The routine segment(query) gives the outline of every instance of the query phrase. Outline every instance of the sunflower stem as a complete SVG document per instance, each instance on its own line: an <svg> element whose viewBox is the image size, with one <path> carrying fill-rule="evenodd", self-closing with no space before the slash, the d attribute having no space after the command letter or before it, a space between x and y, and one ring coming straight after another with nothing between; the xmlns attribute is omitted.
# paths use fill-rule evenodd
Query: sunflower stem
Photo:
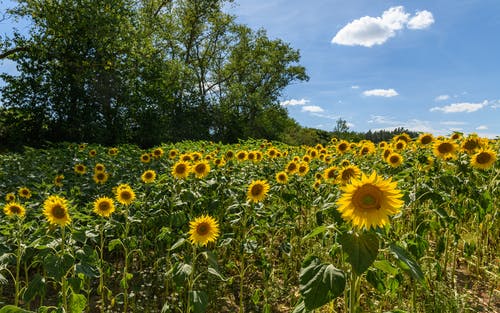
<svg viewBox="0 0 500 313"><path fill-rule="evenodd" d="M66 277L67 273L65 273L61 278L61 286L62 300L64 311L66 312L68 311L67 298L67 281ZM62 226L61 231L61 257L63 257L65 252L65 226Z"/></svg>
<svg viewBox="0 0 500 313"><path fill-rule="evenodd" d="M105 299L104 272L104 259L103 255L104 247L104 234L105 220L101 223L100 232L100 269L99 286L99 290L101 294L101 312L105 312Z"/></svg>
<svg viewBox="0 0 500 313"><path fill-rule="evenodd" d="M196 261L197 257L196 244L193 244L192 265L191 272L189 276L187 298L186 309L186 313L190 313L191 311L191 292L193 289L195 281L196 267Z"/></svg>
<svg viewBox="0 0 500 313"><path fill-rule="evenodd" d="M20 293L19 291L20 283L19 278L20 274L20 270L22 251L22 225L21 220L18 216L17 227L17 246L18 244L16 255L16 263L15 286L15 306L18 306Z"/></svg>

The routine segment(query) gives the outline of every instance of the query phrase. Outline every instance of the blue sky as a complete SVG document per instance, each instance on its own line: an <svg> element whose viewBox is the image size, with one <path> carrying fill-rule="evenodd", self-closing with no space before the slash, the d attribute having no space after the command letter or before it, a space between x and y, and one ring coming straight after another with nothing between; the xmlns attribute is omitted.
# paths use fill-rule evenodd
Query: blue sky
<svg viewBox="0 0 500 313"><path fill-rule="evenodd" d="M332 130L338 118L348 121L351 130L362 131L403 127L415 131L430 132L437 135L447 135L454 131L473 132L489 137L500 136L500 17L500 0L423 0L415 1L329 0L235 0L225 11L237 16L237 21L254 29L265 28L269 37L282 39L301 52L301 65L305 66L311 80L292 84L284 90L281 102L287 109L290 116L303 126ZM12 62L0 60L0 71L12 72L16 68ZM11 31L11 21L2 21L0 25L1 36ZM0 11L12 5L12 1L0 1Z"/></svg>
<svg viewBox="0 0 500 313"><path fill-rule="evenodd" d="M284 40L301 53L301 64L306 67L310 80L287 87L281 100L291 116L303 126L332 130L338 118L346 119L353 131L388 129L399 127L446 136L456 130L466 133L474 132L483 136L494 137L500 135L500 34L500 0L431 0L409 1L335 0L237 0L227 11L238 17L237 21L255 29L264 28L270 37Z"/></svg>

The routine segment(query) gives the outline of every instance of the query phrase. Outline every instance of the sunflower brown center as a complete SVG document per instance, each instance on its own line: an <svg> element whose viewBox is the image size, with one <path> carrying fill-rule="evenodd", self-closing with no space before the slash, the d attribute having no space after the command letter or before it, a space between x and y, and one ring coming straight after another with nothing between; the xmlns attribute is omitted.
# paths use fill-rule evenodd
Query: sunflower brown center
<svg viewBox="0 0 500 313"><path fill-rule="evenodd" d="M399 157L395 155L394 155L390 157L390 163L395 164L399 162Z"/></svg>
<svg viewBox="0 0 500 313"><path fill-rule="evenodd" d="M105 212L109 210L110 208L111 207L109 202L105 201L99 203L99 210Z"/></svg>
<svg viewBox="0 0 500 313"><path fill-rule="evenodd" d="M59 204L55 204L52 208L52 210L51 211L53 216L58 219L62 219L65 218L66 214L66 212L64 208Z"/></svg>
<svg viewBox="0 0 500 313"><path fill-rule="evenodd" d="M296 170L297 167L295 163L291 163L288 167L289 172L290 171L292 171Z"/></svg>
<svg viewBox="0 0 500 313"><path fill-rule="evenodd" d="M343 151L347 149L347 144L341 144L338 146L338 150L340 151Z"/></svg>
<svg viewBox="0 0 500 313"><path fill-rule="evenodd" d="M258 196L262 194L264 189L263 185L259 184L254 185L251 189L251 192L252 196Z"/></svg>
<svg viewBox="0 0 500 313"><path fill-rule="evenodd" d="M443 154L451 153L453 150L453 145L449 143L445 142L446 143L441 143L438 147L438 151Z"/></svg>
<svg viewBox="0 0 500 313"><path fill-rule="evenodd" d="M200 223L196 228L196 233L201 236L204 236L208 234L210 230L210 225L208 223L202 222L204 223Z"/></svg>
<svg viewBox="0 0 500 313"><path fill-rule="evenodd" d="M121 191L120 195L123 200L130 200L132 197L131 193L127 190L123 190L125 191Z"/></svg>
<svg viewBox="0 0 500 313"><path fill-rule="evenodd" d="M105 179L105 174L103 173L98 173L96 176L97 180L101 181Z"/></svg>
<svg viewBox="0 0 500 313"><path fill-rule="evenodd" d="M329 170L327 173L327 177L328 179L332 179L336 177L335 170Z"/></svg>
<svg viewBox="0 0 500 313"><path fill-rule="evenodd" d="M382 196L380 189L370 184L367 184L362 186L354 193L353 198L353 202L355 207L363 210L367 210L380 209L381 206L380 203Z"/></svg>
<svg viewBox="0 0 500 313"><path fill-rule="evenodd" d="M13 214L17 214L16 215L21 213L21 211L20 207L16 205L12 205L10 208L10 210Z"/></svg>
<svg viewBox="0 0 500 313"><path fill-rule="evenodd" d="M150 172L146 172L145 174L145 178L148 179L152 179L153 178L153 174Z"/></svg>
<svg viewBox="0 0 500 313"><path fill-rule="evenodd" d="M286 176L284 174L280 174L278 177L278 180L281 181L285 181L286 180Z"/></svg>
<svg viewBox="0 0 500 313"><path fill-rule="evenodd" d="M426 136L422 137L420 142L425 145L430 143L432 140L433 139L429 136Z"/></svg>
<svg viewBox="0 0 500 313"><path fill-rule="evenodd" d="M178 174L184 174L186 171L186 166L184 164L180 164L175 168L175 172Z"/></svg>
<svg viewBox="0 0 500 313"><path fill-rule="evenodd" d="M196 173L201 174L203 174L205 172L206 168L205 164L198 164L195 168Z"/></svg>
<svg viewBox="0 0 500 313"><path fill-rule="evenodd" d="M344 181L348 180L354 176L354 170L349 168L350 169L347 169L343 171L341 176Z"/></svg>
<svg viewBox="0 0 500 313"><path fill-rule="evenodd" d="M481 152L476 158L477 163L481 164L485 164L489 163L491 159L491 155L489 153L485 152Z"/></svg>
<svg viewBox="0 0 500 313"><path fill-rule="evenodd" d="M479 146L477 142L473 140L469 140L465 142L463 147L465 147L463 148L470 151L475 149Z"/></svg>

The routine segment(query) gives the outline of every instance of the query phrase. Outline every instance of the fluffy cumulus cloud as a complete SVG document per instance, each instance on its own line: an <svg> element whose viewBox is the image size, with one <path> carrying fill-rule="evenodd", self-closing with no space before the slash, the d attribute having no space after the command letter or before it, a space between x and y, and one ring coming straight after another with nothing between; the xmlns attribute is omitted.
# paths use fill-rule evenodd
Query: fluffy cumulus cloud
<svg viewBox="0 0 500 313"><path fill-rule="evenodd" d="M451 97L448 95L440 95L436 97L435 100L436 101L444 101L449 99Z"/></svg>
<svg viewBox="0 0 500 313"><path fill-rule="evenodd" d="M304 112L308 112L315 113L324 112L324 111L321 107L313 105L309 106L303 106L301 111Z"/></svg>
<svg viewBox="0 0 500 313"><path fill-rule="evenodd" d="M413 17L408 13L406 13L403 6L396 6L384 11L382 15L378 17L365 16L354 20L338 31L331 41L335 44L353 46L358 45L367 47L371 47L375 45L381 45L390 38L396 35L396 32L402 29L406 26L410 29L423 29L429 27L434 21L432 13L428 11L418 11Z"/></svg>
<svg viewBox="0 0 500 313"><path fill-rule="evenodd" d="M400 95L392 88L390 89L377 89L367 90L363 92L363 95L366 96L371 96L388 97L392 97Z"/></svg>
<svg viewBox="0 0 500 313"><path fill-rule="evenodd" d="M418 11L408 22L407 27L410 29L423 29L427 28L434 23L434 18L431 12L425 10L423 11Z"/></svg>
<svg viewBox="0 0 500 313"><path fill-rule="evenodd" d="M488 101L486 100L480 103L468 103L470 102L455 103L448 105L440 107L434 107L430 109L431 112L436 111L441 111L445 113L459 113L464 112L469 113L477 111L487 106L488 105Z"/></svg>
<svg viewBox="0 0 500 313"><path fill-rule="evenodd" d="M476 127L476 130L487 130L488 128L488 127L484 125L479 125L481 126Z"/></svg>
<svg viewBox="0 0 500 313"><path fill-rule="evenodd" d="M285 106L290 106L305 105L311 101L303 98L301 99L292 99L280 102L280 105Z"/></svg>

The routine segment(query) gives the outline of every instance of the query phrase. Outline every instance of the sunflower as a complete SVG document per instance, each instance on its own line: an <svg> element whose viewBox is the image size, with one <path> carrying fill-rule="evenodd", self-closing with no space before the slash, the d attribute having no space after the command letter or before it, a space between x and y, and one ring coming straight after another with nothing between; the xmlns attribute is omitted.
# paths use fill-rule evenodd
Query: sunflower
<svg viewBox="0 0 500 313"><path fill-rule="evenodd" d="M290 161L285 167L285 171L289 174L293 174L297 172L298 170L298 162L296 161Z"/></svg>
<svg viewBox="0 0 500 313"><path fill-rule="evenodd" d="M218 167L223 167L226 163L224 159L225 158L217 158L214 160L214 164Z"/></svg>
<svg viewBox="0 0 500 313"><path fill-rule="evenodd" d="M180 179L184 179L188 177L190 171L190 167L189 163L186 162L181 160L182 161L179 161L172 166L172 170L171 172L174 177Z"/></svg>
<svg viewBox="0 0 500 313"><path fill-rule="evenodd" d="M146 170L141 176L141 180L145 183L151 183L155 181L156 177L156 172L153 170Z"/></svg>
<svg viewBox="0 0 500 313"><path fill-rule="evenodd" d="M311 161L311 157L309 155L305 155L302 157L302 161L305 162L309 163Z"/></svg>
<svg viewBox="0 0 500 313"><path fill-rule="evenodd" d="M76 173L82 175L86 173L86 166L82 164L76 164L74 167L75 174Z"/></svg>
<svg viewBox="0 0 500 313"><path fill-rule="evenodd" d="M86 144L79 144L78 147L79 150L81 151L85 149L86 148Z"/></svg>
<svg viewBox="0 0 500 313"><path fill-rule="evenodd" d="M93 180L98 184L103 184L108 180L109 176L109 174L105 172L95 172L93 176Z"/></svg>
<svg viewBox="0 0 500 313"><path fill-rule="evenodd" d="M256 156L255 151L249 151L247 155L247 159L250 161L251 161L255 162L256 160Z"/></svg>
<svg viewBox="0 0 500 313"><path fill-rule="evenodd" d="M398 183L392 182L390 178L385 180L374 172L368 177L363 174L361 179L352 179L351 183L341 188L343 192L342 196L337 200L338 210L346 221L350 222L354 227L370 229L378 226L382 227L389 223L388 215L393 215L399 212L404 202L400 199L402 195L400 191L396 189Z"/></svg>
<svg viewBox="0 0 500 313"><path fill-rule="evenodd" d="M297 172L299 176L305 176L309 171L309 166L308 162L300 162L298 166L298 170Z"/></svg>
<svg viewBox="0 0 500 313"><path fill-rule="evenodd" d="M101 197L94 201L94 205L93 212L103 217L109 217L115 210L113 199L106 197Z"/></svg>
<svg viewBox="0 0 500 313"><path fill-rule="evenodd" d="M239 161L243 161L247 159L247 152L242 150L241 150L236 153L236 159Z"/></svg>
<svg viewBox="0 0 500 313"><path fill-rule="evenodd" d="M21 218L25 216L25 211L26 213L25 207L20 204L21 203L14 202L10 202L6 204L3 209L5 214L10 217L15 215L16 216L21 217Z"/></svg>
<svg viewBox="0 0 500 313"><path fill-rule="evenodd" d="M196 163L192 166L191 170L195 175L196 178L202 178L206 177L209 173L211 169L209 164L207 161L203 160Z"/></svg>
<svg viewBox="0 0 500 313"><path fill-rule="evenodd" d="M337 151L342 154L346 153L350 148L350 146L348 142L344 140L343 140L339 142L336 147Z"/></svg>
<svg viewBox="0 0 500 313"><path fill-rule="evenodd" d="M151 160L150 154L149 153L145 153L140 156L140 161L143 163L149 163Z"/></svg>
<svg viewBox="0 0 500 313"><path fill-rule="evenodd" d="M387 159L388 156L393 153L393 150L390 148L389 147L385 148L382 152L382 157L384 160Z"/></svg>
<svg viewBox="0 0 500 313"><path fill-rule="evenodd" d="M235 155L233 151L232 150L228 150L227 152L226 150L225 157L228 160L232 160L230 159L234 158Z"/></svg>
<svg viewBox="0 0 500 313"><path fill-rule="evenodd" d="M95 157L97 155L97 151L95 149L91 149L89 152L89 156L91 157Z"/></svg>
<svg viewBox="0 0 500 313"><path fill-rule="evenodd" d="M361 173L360 169L358 167L354 165L347 165L342 168L339 172L337 179L337 181L343 185L348 184L351 180L352 179L358 179Z"/></svg>
<svg viewBox="0 0 500 313"><path fill-rule="evenodd" d="M10 192L12 193L7 193L5 197L5 200L8 204L8 202L12 202L15 201L16 197L14 193Z"/></svg>
<svg viewBox="0 0 500 313"><path fill-rule="evenodd" d="M399 141L395 142L393 146L395 150L402 150L407 146L407 142L403 140L397 140Z"/></svg>
<svg viewBox="0 0 500 313"><path fill-rule="evenodd" d="M260 202L264 200L268 191L270 187L266 180L255 180L249 185L247 193L247 199L250 201L256 202Z"/></svg>
<svg viewBox="0 0 500 313"><path fill-rule="evenodd" d="M461 146L461 149L467 153L473 153L478 149L479 149L481 145L481 139L475 136L471 136L464 140Z"/></svg>
<svg viewBox="0 0 500 313"><path fill-rule="evenodd" d="M277 182L281 184L286 184L288 181L288 176L286 172L284 171L280 171L282 172L278 172L275 177Z"/></svg>
<svg viewBox="0 0 500 313"><path fill-rule="evenodd" d="M162 148L158 147L153 150L152 154L155 159L157 159L161 158L164 154L164 150Z"/></svg>
<svg viewBox="0 0 500 313"><path fill-rule="evenodd" d="M381 141L380 143L379 141L378 147L382 149L386 148L388 145L389 144L385 141Z"/></svg>
<svg viewBox="0 0 500 313"><path fill-rule="evenodd" d="M310 156L310 157L314 159L315 158L318 156L318 151L314 149L312 149L308 151L308 153Z"/></svg>
<svg viewBox="0 0 500 313"><path fill-rule="evenodd" d="M371 142L367 142L363 144L362 144L358 153L361 156L367 155L372 153L375 152L375 147L373 143Z"/></svg>
<svg viewBox="0 0 500 313"><path fill-rule="evenodd" d="M186 153L184 154L183 154L180 156L180 160L185 162L189 162L193 160L191 154Z"/></svg>
<svg viewBox="0 0 500 313"><path fill-rule="evenodd" d="M337 175L338 175L337 171L337 167L336 166L332 166L332 167L327 168L324 170L323 177L326 181L330 181L330 182L336 179Z"/></svg>
<svg viewBox="0 0 500 313"><path fill-rule="evenodd" d="M111 156L116 156L118 153L118 149L116 148L111 148L108 150L108 154Z"/></svg>
<svg viewBox="0 0 500 313"><path fill-rule="evenodd" d="M411 137L407 134L405 133L401 133L401 134L395 136L394 135L393 140L396 142L401 140L406 142L404 143L409 143L411 141Z"/></svg>
<svg viewBox="0 0 500 313"><path fill-rule="evenodd" d="M18 193L20 197L27 199L31 198L32 195L30 189L26 187L21 187L20 189L19 187Z"/></svg>
<svg viewBox="0 0 500 313"><path fill-rule="evenodd" d="M105 166L103 164L99 163L97 163L94 168L94 172L104 172L105 170Z"/></svg>
<svg viewBox="0 0 500 313"><path fill-rule="evenodd" d="M393 152L386 158L386 162L394 168L395 168L401 165L403 161L403 157L399 154L395 152Z"/></svg>
<svg viewBox="0 0 500 313"><path fill-rule="evenodd" d="M267 150L267 154L270 158L274 158L278 156L278 150L275 148L271 148Z"/></svg>
<svg viewBox="0 0 500 313"><path fill-rule="evenodd" d="M118 202L124 205L130 205L135 199L135 194L132 188L127 184L122 184L117 187L115 196Z"/></svg>
<svg viewBox="0 0 500 313"><path fill-rule="evenodd" d="M255 158L257 162L261 161L263 158L263 153L260 151L255 151Z"/></svg>
<svg viewBox="0 0 500 313"><path fill-rule="evenodd" d="M192 221L190 221L190 228L189 232L190 236L189 239L191 243L203 246L207 245L208 242L215 242L218 237L220 233L218 222L215 219L208 215L203 215L196 218Z"/></svg>
<svg viewBox="0 0 500 313"><path fill-rule="evenodd" d="M450 137L451 140L457 140L462 138L463 134L459 132L454 132Z"/></svg>
<svg viewBox="0 0 500 313"><path fill-rule="evenodd" d="M457 144L454 142L450 140L441 140L435 142L433 147L433 151L436 156L444 159L448 159L449 157L454 155L454 154L458 148Z"/></svg>
<svg viewBox="0 0 500 313"><path fill-rule="evenodd" d="M433 135L429 133L424 133L420 135L417 140L420 145L427 145L433 142L434 140Z"/></svg>
<svg viewBox="0 0 500 313"><path fill-rule="evenodd" d="M176 149L170 149L168 155L169 159L174 159L179 155L179 151Z"/></svg>
<svg viewBox="0 0 500 313"><path fill-rule="evenodd" d="M202 158L202 154L199 152L194 152L192 153L191 154L192 160L196 162L197 161L201 160Z"/></svg>
<svg viewBox="0 0 500 313"><path fill-rule="evenodd" d="M340 163L340 164L342 167L346 167L350 165L351 164L349 160L347 159L343 159Z"/></svg>
<svg viewBox="0 0 500 313"><path fill-rule="evenodd" d="M318 190L320 188L322 181L319 179L317 179L313 184L313 189Z"/></svg>
<svg viewBox="0 0 500 313"><path fill-rule="evenodd" d="M496 154L493 150L489 149L483 149L471 157L471 165L476 168L481 169L487 169L491 167L492 167L496 160Z"/></svg>
<svg viewBox="0 0 500 313"><path fill-rule="evenodd" d="M44 209L43 213L46 217L50 224L64 226L70 223L71 219L69 215L68 204L67 200L65 198L55 195L48 197L44 202Z"/></svg>
<svg viewBox="0 0 500 313"><path fill-rule="evenodd" d="M57 175L54 179L54 185L60 187L64 186L63 185L62 181L64 180L64 175L60 174L61 175Z"/></svg>

